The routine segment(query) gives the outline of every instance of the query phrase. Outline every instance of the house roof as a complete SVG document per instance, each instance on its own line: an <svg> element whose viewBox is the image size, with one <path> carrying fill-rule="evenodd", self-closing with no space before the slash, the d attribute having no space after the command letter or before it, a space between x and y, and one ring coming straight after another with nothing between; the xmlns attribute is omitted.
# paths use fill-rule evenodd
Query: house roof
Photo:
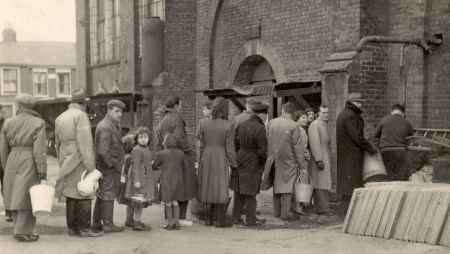
<svg viewBox="0 0 450 254"><path fill-rule="evenodd" d="M67 42L0 42L0 64L21 65L53 66L76 66L76 54L75 43Z"/></svg>

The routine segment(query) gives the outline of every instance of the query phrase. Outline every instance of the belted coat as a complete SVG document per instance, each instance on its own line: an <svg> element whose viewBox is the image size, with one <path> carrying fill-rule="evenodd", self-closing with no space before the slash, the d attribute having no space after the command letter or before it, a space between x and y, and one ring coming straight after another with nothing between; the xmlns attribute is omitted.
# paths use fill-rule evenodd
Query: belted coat
<svg viewBox="0 0 450 254"><path fill-rule="evenodd" d="M95 196L89 197L81 196L77 190L77 185L81 178L82 173L85 171L89 172L95 170L95 159L93 139L91 129L91 125L87 114L81 109L80 104L72 103L67 110L58 116L55 121L55 145L60 169L59 176L56 186L56 194L58 197L61 195L75 199L83 199L92 198Z"/></svg>
<svg viewBox="0 0 450 254"><path fill-rule="evenodd" d="M24 109L6 122L0 133L0 155L2 165L5 171L4 180L4 198L5 208L9 210L31 210L31 202L29 190L32 186L39 183L39 179L38 174L47 174L47 160L46 153L47 149L46 126L44 121L38 113L32 110Z"/></svg>
<svg viewBox="0 0 450 254"><path fill-rule="evenodd" d="M236 192L247 195L255 195L259 193L261 181L261 177L263 172L264 166L267 156L267 138L264 124L258 116L254 115L250 115L249 119L243 122L236 128L235 137L235 144L237 152L237 166L232 176L232 182L234 182L230 187Z"/></svg>

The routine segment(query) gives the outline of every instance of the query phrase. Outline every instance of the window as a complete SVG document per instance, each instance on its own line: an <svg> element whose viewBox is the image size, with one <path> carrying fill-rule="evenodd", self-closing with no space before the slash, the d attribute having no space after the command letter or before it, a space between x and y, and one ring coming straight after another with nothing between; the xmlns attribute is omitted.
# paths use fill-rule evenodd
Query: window
<svg viewBox="0 0 450 254"><path fill-rule="evenodd" d="M57 70L57 95L60 96L70 96L71 92L71 78L70 71L61 71Z"/></svg>
<svg viewBox="0 0 450 254"><path fill-rule="evenodd" d="M143 27L144 19L148 17L160 17L162 21L163 20L165 19L165 1L163 0L138 0L138 8L137 12L139 25L137 33L137 37L136 40L139 41L138 56L142 58L142 41Z"/></svg>
<svg viewBox="0 0 450 254"><path fill-rule="evenodd" d="M147 13L151 14L148 16L155 17L160 17L163 21L165 18L165 13L164 0L148 0L150 1L149 8L149 12Z"/></svg>
<svg viewBox="0 0 450 254"><path fill-rule="evenodd" d="M43 70L33 70L33 91L35 96L47 96L48 94L48 88L47 71Z"/></svg>
<svg viewBox="0 0 450 254"><path fill-rule="evenodd" d="M2 95L13 95L17 94L18 90L19 78L19 69L17 68L3 68L2 71L2 88L1 86Z"/></svg>
<svg viewBox="0 0 450 254"><path fill-rule="evenodd" d="M119 5L119 0L110 0L111 2L112 11L111 14L112 14L111 18L112 30L111 28L112 34L112 59L119 59L119 54L120 42L119 37L120 39L120 26Z"/></svg>
<svg viewBox="0 0 450 254"><path fill-rule="evenodd" d="M97 0L97 45L98 59L97 57L98 62L104 61L106 56L106 50L105 45L106 47L105 38L105 11L104 0Z"/></svg>

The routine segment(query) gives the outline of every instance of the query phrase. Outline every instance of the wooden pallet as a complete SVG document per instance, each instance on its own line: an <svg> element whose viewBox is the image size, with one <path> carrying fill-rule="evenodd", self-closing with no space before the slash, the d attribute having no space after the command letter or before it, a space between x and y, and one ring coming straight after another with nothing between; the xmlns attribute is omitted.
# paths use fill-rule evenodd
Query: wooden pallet
<svg viewBox="0 0 450 254"><path fill-rule="evenodd" d="M364 188L356 189L351 201L344 224L343 232L351 234L384 238L388 239L392 238L407 241L450 246L450 184L436 184L424 183L416 184L408 182L386 182L382 183L373 183Z"/></svg>

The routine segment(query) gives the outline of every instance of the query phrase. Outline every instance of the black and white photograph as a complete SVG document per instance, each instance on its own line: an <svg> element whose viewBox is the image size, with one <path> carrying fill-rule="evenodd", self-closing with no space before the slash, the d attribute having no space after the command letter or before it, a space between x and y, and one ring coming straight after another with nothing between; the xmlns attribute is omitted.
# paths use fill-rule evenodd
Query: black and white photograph
<svg viewBox="0 0 450 254"><path fill-rule="evenodd" d="M450 0L0 0L0 254L211 254L295 253L312 254L450 254Z"/></svg>

